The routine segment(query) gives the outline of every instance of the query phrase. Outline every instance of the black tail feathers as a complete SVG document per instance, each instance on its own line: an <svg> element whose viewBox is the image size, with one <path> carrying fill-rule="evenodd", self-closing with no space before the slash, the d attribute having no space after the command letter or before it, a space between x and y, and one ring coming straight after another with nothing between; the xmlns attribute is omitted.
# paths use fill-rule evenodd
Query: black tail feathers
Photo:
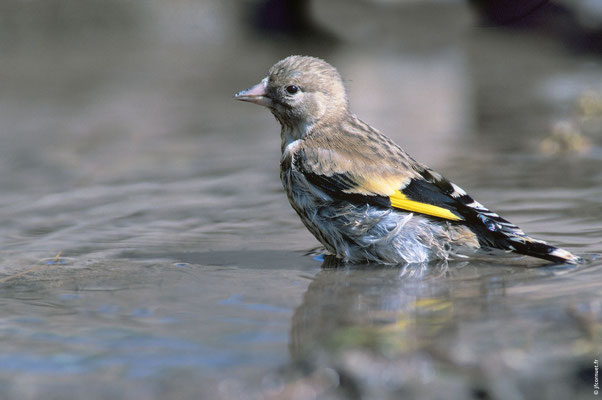
<svg viewBox="0 0 602 400"><path fill-rule="evenodd" d="M549 245L547 243L527 237L517 237L509 239L509 249L517 253L535 257L557 263L563 263L576 264L580 262L581 258L563 249Z"/></svg>
<svg viewBox="0 0 602 400"><path fill-rule="evenodd" d="M497 214L488 210L474 201L474 205L466 205L474 210L472 214L467 213L465 217L470 224L471 228L477 235L481 246L506 250L510 250L517 253L534 257L550 261L556 263L563 263L576 264L581 262L581 258L574 255L568 251L550 245L545 242L527 236L519 227L504 219Z"/></svg>

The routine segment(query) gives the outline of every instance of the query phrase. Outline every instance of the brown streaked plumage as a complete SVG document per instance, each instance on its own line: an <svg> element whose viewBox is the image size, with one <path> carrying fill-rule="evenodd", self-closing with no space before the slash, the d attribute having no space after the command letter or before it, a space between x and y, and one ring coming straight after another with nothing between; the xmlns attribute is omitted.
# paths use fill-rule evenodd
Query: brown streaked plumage
<svg viewBox="0 0 602 400"><path fill-rule="evenodd" d="M304 56L290 56L276 63L260 83L235 95L237 99L267 106L281 124L281 179L290 202L305 225L330 252L347 262L407 263L466 256L480 249L498 249L532 256L555 262L575 263L580 259L569 252L529 237L517 227L475 201L460 188L412 158L389 138L359 119L350 112L344 86L337 70L321 59Z"/></svg>

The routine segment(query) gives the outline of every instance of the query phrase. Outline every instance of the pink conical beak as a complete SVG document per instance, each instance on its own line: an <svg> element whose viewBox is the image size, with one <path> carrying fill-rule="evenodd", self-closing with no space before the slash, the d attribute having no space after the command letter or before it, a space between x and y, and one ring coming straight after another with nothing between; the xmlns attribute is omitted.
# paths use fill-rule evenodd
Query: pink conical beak
<svg viewBox="0 0 602 400"><path fill-rule="evenodd" d="M272 100L267 96L267 82L268 80L266 76L261 82L250 88L239 92L234 95L234 98L238 100L243 101L249 102L268 107L272 104Z"/></svg>

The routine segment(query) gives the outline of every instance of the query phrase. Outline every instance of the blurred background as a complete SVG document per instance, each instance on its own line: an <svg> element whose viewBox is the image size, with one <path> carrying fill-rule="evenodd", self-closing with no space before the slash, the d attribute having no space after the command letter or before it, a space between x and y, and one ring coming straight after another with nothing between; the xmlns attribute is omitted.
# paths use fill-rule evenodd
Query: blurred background
<svg viewBox="0 0 602 400"><path fill-rule="evenodd" d="M477 141L479 147L514 150L538 151L538 142L548 136L575 136L574 141L541 144L543 152L582 151L598 139L599 122L591 122L600 112L600 65L602 10L596 1L478 1L351 1L313 2L304 0L242 1L97 1L5 1L1 5L0 43L3 53L1 70L2 187L42 193L83 184L144 175L159 163L161 174L179 173L210 155L222 158L233 158L232 136L252 142L277 143L277 129L268 113L232 102L229 95L258 81L272 64L289 54L308 54L323 57L340 69L347 83L354 112L400 142L421 161L442 164L464 140ZM212 152L210 135L226 141ZM271 131L266 137L248 130Z"/></svg>
<svg viewBox="0 0 602 400"><path fill-rule="evenodd" d="M600 358L600 271L602 192L602 2L591 0L466 1L456 0L173 0L3 0L0 4L0 336L0 397L8 399L204 398L337 399L414 398L501 399L590 397L594 357ZM291 54L317 55L338 68L346 83L353 112L392 138L417 159L438 170L529 233L583 255L590 262L575 268L516 269L505 261L397 269L328 270L306 253L318 246L287 203L278 178L279 126L267 110L232 100L233 94L260 81L275 62Z"/></svg>

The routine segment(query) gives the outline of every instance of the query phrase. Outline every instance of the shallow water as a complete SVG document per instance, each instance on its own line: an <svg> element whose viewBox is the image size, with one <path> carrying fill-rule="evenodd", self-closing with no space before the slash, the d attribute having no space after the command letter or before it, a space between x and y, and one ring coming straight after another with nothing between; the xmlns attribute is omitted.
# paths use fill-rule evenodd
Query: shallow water
<svg viewBox="0 0 602 400"><path fill-rule="evenodd" d="M600 59L592 55L572 53L554 40L534 34L472 27L461 7L447 37L426 38L417 50L410 36L389 35L376 46L369 40L383 32L341 32L341 25L330 27L343 38L336 44L299 43L249 33L240 26L233 6L209 2L210 10L190 5L153 6L140 15L154 15L154 25L139 17L107 30L69 26L82 35L30 33L3 45L7 56L0 65L3 89L0 93L0 186L0 395L3 399L218 398L442 398L588 398L593 394L593 360L601 358L602 230L602 113L589 115L579 108L588 92L602 93ZM279 141L277 124L265 109L232 101L232 94L257 82L275 60L297 51L326 57L345 75L354 112L401 143L415 157L439 170L482 202L533 235L583 255L587 262L578 266L536 266L523 259L501 258L403 267L355 266L334 268L309 253L318 245L290 208L278 180ZM557 121L574 123L590 146L552 155L540 146ZM430 25L414 26L400 13L412 35L418 35Z"/></svg>

